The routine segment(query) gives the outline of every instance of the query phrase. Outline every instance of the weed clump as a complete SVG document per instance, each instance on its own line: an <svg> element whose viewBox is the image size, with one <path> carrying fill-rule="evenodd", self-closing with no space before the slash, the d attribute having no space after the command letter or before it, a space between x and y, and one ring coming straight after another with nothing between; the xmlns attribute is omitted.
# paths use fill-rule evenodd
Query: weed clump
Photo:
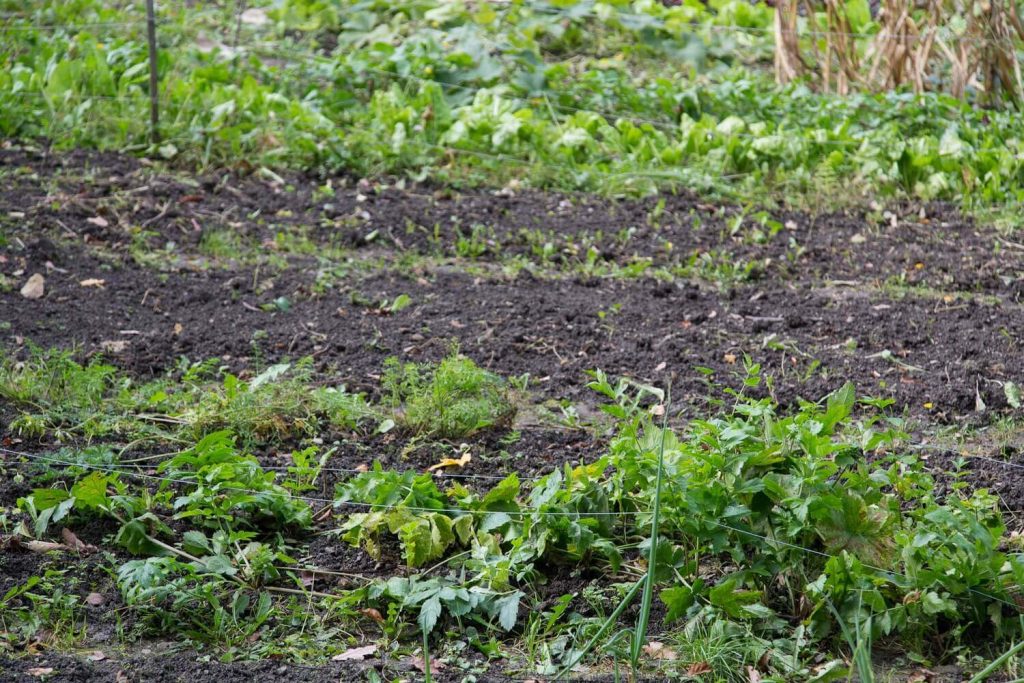
<svg viewBox="0 0 1024 683"><path fill-rule="evenodd" d="M401 426L416 434L445 438L458 438L467 436L486 428L508 424L516 412L509 389L504 379L477 366L474 361L454 351L434 368L424 364L402 363L393 357L386 361L382 383L387 399L395 410L396 420Z"/></svg>

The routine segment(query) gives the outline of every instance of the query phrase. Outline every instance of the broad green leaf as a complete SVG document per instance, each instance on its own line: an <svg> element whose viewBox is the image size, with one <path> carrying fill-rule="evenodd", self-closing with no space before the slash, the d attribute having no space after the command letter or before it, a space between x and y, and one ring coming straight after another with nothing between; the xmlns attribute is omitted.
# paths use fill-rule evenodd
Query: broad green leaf
<svg viewBox="0 0 1024 683"><path fill-rule="evenodd" d="M498 617L499 623L505 631L510 631L514 628L517 621L520 603L523 594L517 591L511 595L502 598L500 602L500 608Z"/></svg>
<svg viewBox="0 0 1024 683"><path fill-rule="evenodd" d="M31 497L34 507L39 511L54 507L69 498L70 494L66 490L54 488L55 489L34 489Z"/></svg>
<svg viewBox="0 0 1024 683"><path fill-rule="evenodd" d="M1006 382L1003 386L1005 396L1008 404L1015 409L1020 409L1022 405L1021 398L1021 392L1019 386L1013 382Z"/></svg>

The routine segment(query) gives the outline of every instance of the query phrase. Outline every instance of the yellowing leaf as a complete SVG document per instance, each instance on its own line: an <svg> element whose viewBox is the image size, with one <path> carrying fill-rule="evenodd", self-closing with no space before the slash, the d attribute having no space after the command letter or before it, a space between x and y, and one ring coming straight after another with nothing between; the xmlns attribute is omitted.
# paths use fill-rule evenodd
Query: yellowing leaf
<svg viewBox="0 0 1024 683"><path fill-rule="evenodd" d="M459 458L445 458L428 468L428 471L433 471L453 467L463 467L471 461L471 456L467 451Z"/></svg>

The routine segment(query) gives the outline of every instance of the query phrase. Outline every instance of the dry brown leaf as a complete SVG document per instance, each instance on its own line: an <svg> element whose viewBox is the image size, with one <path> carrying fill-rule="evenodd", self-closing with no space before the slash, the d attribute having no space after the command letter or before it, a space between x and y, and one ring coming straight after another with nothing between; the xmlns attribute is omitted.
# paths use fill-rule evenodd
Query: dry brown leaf
<svg viewBox="0 0 1024 683"><path fill-rule="evenodd" d="M94 552L97 550L96 546L84 543L71 531L67 528L63 528L61 534L67 548L77 552Z"/></svg>
<svg viewBox="0 0 1024 683"><path fill-rule="evenodd" d="M183 331L183 326L180 322L174 324L173 331L174 336L180 336L180 335Z"/></svg>
<svg viewBox="0 0 1024 683"><path fill-rule="evenodd" d="M907 679L907 683L930 683L936 680L936 673L927 669L919 669L911 674Z"/></svg>
<svg viewBox="0 0 1024 683"><path fill-rule="evenodd" d="M115 676L115 683L129 683L129 678L127 673L123 670L119 670Z"/></svg>
<svg viewBox="0 0 1024 683"><path fill-rule="evenodd" d="M100 216L88 218L86 222L101 228L108 227L109 223L106 219Z"/></svg>
<svg viewBox="0 0 1024 683"><path fill-rule="evenodd" d="M98 662L103 661L107 658L106 654L101 651L94 651L86 656L86 659L93 662Z"/></svg>
<svg viewBox="0 0 1024 683"><path fill-rule="evenodd" d="M35 273L29 278L23 286L20 291L21 296L27 299L33 300L42 298L45 292L45 279L43 275L39 273Z"/></svg>
<svg viewBox="0 0 1024 683"><path fill-rule="evenodd" d="M384 624L385 620L380 611L374 608L365 608L359 610L360 613L378 623Z"/></svg>
<svg viewBox="0 0 1024 683"><path fill-rule="evenodd" d="M87 605L94 606L101 606L106 602L106 598L103 594L95 592L91 592L86 596L85 601Z"/></svg>
<svg viewBox="0 0 1024 683"><path fill-rule="evenodd" d="M54 673L54 669L51 667L36 667L34 668L30 668L26 670L27 674L34 677L44 677Z"/></svg>
<svg viewBox="0 0 1024 683"><path fill-rule="evenodd" d="M658 660L675 660L679 657L673 649L666 647L663 643L656 641L651 641L643 647L643 650L650 658Z"/></svg>
<svg viewBox="0 0 1024 683"><path fill-rule="evenodd" d="M428 468L428 471L435 471L441 469L452 467L462 467L469 463L472 459L470 454L466 452L459 458L446 458L433 465Z"/></svg>
<svg viewBox="0 0 1024 683"><path fill-rule="evenodd" d="M423 657L418 655L410 657L409 662L411 666L421 672L425 673L426 667L425 662ZM432 657L430 660L430 670L431 674L439 674L445 667L445 663Z"/></svg>
<svg viewBox="0 0 1024 683"><path fill-rule="evenodd" d="M21 546L33 552L43 553L58 550L63 551L68 549L65 544L46 541L31 540L18 543Z"/></svg>
<svg viewBox="0 0 1024 683"><path fill-rule="evenodd" d="M105 288L105 280L97 278L89 278L79 281L80 286L84 287Z"/></svg>
<svg viewBox="0 0 1024 683"><path fill-rule="evenodd" d="M692 663L687 670L687 676L699 676L711 672L713 668L706 662L702 661L698 662Z"/></svg>
<svg viewBox="0 0 1024 683"><path fill-rule="evenodd" d="M726 353L723 357L724 362L728 364L735 364L737 359L736 355L732 353Z"/></svg>
<svg viewBox="0 0 1024 683"><path fill-rule="evenodd" d="M377 650L377 645L369 645L361 647L352 648L332 657L332 661L361 661L375 654Z"/></svg>
<svg viewBox="0 0 1024 683"><path fill-rule="evenodd" d="M757 669L752 666L747 665L746 669L747 677L749 683L760 683L762 679L761 675Z"/></svg>

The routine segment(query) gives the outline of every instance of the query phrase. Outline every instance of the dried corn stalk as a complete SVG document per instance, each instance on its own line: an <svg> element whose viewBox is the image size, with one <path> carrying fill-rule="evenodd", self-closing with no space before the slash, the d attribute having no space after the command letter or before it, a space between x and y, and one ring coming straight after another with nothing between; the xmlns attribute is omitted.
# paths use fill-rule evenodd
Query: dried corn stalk
<svg viewBox="0 0 1024 683"><path fill-rule="evenodd" d="M872 37L854 35L843 0L778 0L775 19L775 74L781 84L805 76L822 91L843 94L856 87L878 92L908 86L919 92L938 89L963 99L973 90L992 105L1005 98L1024 106L1024 77L1016 54L1024 39L1024 26L1019 18L1015 0L882 0L876 19L879 29ZM801 35L799 25L801 12L811 27ZM826 28L821 30L816 22L823 20Z"/></svg>

